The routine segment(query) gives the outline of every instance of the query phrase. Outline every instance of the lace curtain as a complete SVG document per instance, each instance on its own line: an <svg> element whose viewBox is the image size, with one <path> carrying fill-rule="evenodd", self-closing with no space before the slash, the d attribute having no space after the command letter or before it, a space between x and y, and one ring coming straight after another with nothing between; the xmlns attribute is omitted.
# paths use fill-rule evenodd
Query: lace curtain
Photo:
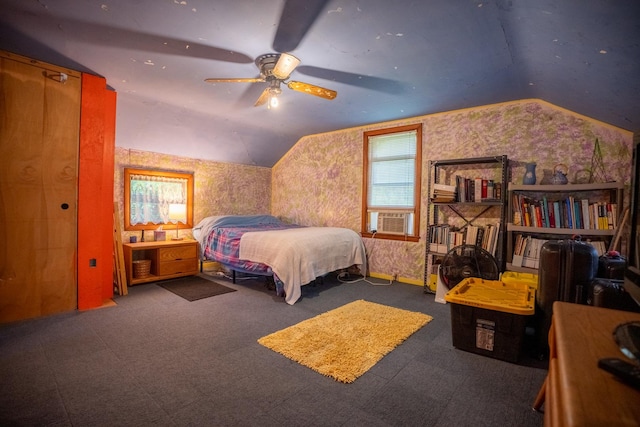
<svg viewBox="0 0 640 427"><path fill-rule="evenodd" d="M166 224L179 222L187 223L187 179L141 175L130 175L130 224ZM173 212L181 212L177 218Z"/></svg>

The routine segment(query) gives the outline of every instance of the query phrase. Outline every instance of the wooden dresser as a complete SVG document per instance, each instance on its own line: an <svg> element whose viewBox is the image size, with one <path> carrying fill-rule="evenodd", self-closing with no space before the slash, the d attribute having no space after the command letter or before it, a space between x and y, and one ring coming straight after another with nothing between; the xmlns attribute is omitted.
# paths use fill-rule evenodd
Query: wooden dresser
<svg viewBox="0 0 640 427"><path fill-rule="evenodd" d="M550 352L549 373L534 403L534 409L539 409L544 404L544 426L640 426L640 391L619 381L611 374L597 367L599 358L612 357L626 359L617 346L613 337L613 331L617 325L631 321L640 321L640 314L609 309L556 301L553 306L552 324L549 336Z"/></svg>
<svg viewBox="0 0 640 427"><path fill-rule="evenodd" d="M198 274L198 243L194 240L180 240L176 241L167 241L128 243L123 244L124 259L126 268L127 282L129 286L144 283L153 282L161 280ZM149 273L150 274L134 278L134 261L142 261L147 260L151 262Z"/></svg>

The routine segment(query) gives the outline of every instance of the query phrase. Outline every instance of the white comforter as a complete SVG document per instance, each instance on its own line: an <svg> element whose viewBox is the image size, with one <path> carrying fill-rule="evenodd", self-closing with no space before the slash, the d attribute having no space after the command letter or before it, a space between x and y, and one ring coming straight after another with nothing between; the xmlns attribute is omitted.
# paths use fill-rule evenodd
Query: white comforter
<svg viewBox="0 0 640 427"><path fill-rule="evenodd" d="M268 265L284 284L284 289L286 293L285 301L292 306L299 298L302 286L330 272L356 265L360 268L362 274L366 274L366 256L363 241L357 233L350 229L330 227L305 227L291 229L254 232L248 232L243 235L240 242L239 258L262 263Z"/></svg>

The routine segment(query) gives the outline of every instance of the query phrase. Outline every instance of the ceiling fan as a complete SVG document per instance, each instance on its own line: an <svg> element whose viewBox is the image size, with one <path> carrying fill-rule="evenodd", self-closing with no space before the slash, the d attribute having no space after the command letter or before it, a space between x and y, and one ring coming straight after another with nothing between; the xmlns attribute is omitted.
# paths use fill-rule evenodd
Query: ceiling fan
<svg viewBox="0 0 640 427"><path fill-rule="evenodd" d="M269 84L260 95L254 106L259 106L267 103L268 109L277 107L278 103L278 96L282 93L281 84L285 84L289 89L331 100L337 96L337 92L332 90L306 83L295 81L287 81L294 69L300 64L300 60L296 57L288 53L268 53L259 56L255 59L255 63L260 72L260 76L255 78L208 78L204 81L211 83L229 82L236 83L252 83L265 82Z"/></svg>

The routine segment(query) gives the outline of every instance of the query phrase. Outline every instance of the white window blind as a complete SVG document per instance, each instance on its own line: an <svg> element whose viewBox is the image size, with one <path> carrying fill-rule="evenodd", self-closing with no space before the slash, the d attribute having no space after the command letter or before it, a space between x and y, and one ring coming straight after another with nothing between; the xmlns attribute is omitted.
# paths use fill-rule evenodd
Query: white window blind
<svg viewBox="0 0 640 427"><path fill-rule="evenodd" d="M369 137L369 171L370 183L368 191L369 208L401 208L412 209L414 205L415 178L416 138L416 131L403 132Z"/></svg>

